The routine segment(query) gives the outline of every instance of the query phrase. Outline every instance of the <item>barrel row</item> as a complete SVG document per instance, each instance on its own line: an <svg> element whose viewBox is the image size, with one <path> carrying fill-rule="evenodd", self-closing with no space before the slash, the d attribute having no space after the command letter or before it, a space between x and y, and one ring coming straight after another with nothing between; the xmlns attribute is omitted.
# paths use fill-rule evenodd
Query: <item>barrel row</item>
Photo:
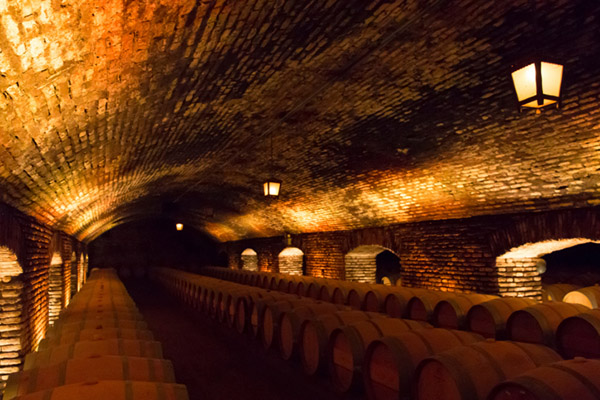
<svg viewBox="0 0 600 400"><path fill-rule="evenodd" d="M161 344L155 341L135 304L113 270L92 270L90 277L68 306L50 328L36 351L26 355L22 371L9 377L3 399L20 399L24 400L45 399L102 398L119 400L154 399L188 400L187 387L176 383L171 361L163 359Z"/></svg>
<svg viewBox="0 0 600 400"><path fill-rule="evenodd" d="M267 349L273 348L273 343L278 343L279 353L286 360L299 360L306 375L326 374L339 392L365 390L370 399L425 398L432 395L426 390L437 385L427 381L431 367L420 367L440 358L452 360L453 354L468 354L474 358L456 360L460 364L471 365L475 362L489 362L480 366L488 370L501 372L488 378L483 386L476 378L477 370L461 370L461 376L453 383L462 385L470 379L475 381L465 385L471 390L475 386L475 398L485 398L497 384L542 366L561 361L560 355L546 346L512 341L484 341L481 335L456 330L432 328L425 322L399 319L376 313L343 308L336 309L317 300L256 288L173 270L161 270L154 273L156 279L189 304L197 304L185 294L201 291L211 286L222 292L246 292L256 307L248 309L256 325L250 324L248 332L253 336L262 330L261 344ZM433 395L443 398L471 398L462 396L474 395L461 387L458 397L444 397L451 393L441 389ZM189 284L192 280L198 289L191 290ZM213 305L207 308L199 307L209 313ZM518 361L518 368L512 365Z"/></svg>

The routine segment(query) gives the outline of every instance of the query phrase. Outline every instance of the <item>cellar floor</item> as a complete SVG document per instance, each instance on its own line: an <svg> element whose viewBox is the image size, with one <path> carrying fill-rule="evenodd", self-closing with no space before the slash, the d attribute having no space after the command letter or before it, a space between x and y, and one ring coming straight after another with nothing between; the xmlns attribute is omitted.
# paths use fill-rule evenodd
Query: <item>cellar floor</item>
<svg viewBox="0 0 600 400"><path fill-rule="evenodd" d="M334 392L324 378L315 379L306 377L297 363L282 361L274 351L266 353L257 341L241 335L234 330L224 326L204 315L195 313L178 303L167 293L150 281L126 282L128 290L158 341L162 343L165 357L173 362L178 383L187 385L191 400L308 400L349 399L350 396L341 397Z"/></svg>

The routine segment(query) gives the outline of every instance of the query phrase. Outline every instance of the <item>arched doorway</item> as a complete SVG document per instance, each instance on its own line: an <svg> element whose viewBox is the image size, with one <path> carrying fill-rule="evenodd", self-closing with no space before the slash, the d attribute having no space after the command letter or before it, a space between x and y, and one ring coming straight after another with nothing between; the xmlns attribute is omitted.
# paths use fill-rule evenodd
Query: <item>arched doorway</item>
<svg viewBox="0 0 600 400"><path fill-rule="evenodd" d="M250 248L247 248L241 253L242 267L243 270L258 271L258 257L256 251Z"/></svg>
<svg viewBox="0 0 600 400"><path fill-rule="evenodd" d="M63 266L63 262L60 253L56 252L52 255L49 271L49 285L48 290L49 312L49 322L51 326L57 318L62 308L63 284L62 282L63 278L62 270Z"/></svg>
<svg viewBox="0 0 600 400"><path fill-rule="evenodd" d="M299 248L293 247L287 247L281 251L278 256L279 268L279 272L284 274L295 275L303 275L304 253Z"/></svg>
<svg viewBox="0 0 600 400"><path fill-rule="evenodd" d="M496 263L498 278L499 293L503 296L512 297L527 297L542 300L542 276L546 271L546 261L541 257L548 254L586 243L600 243L600 241L597 241L585 238L572 238L570 239L562 239L542 241L534 243L527 243L511 249L504 254L496 258Z"/></svg>
<svg viewBox="0 0 600 400"><path fill-rule="evenodd" d="M345 268L346 280L369 283L384 283L395 284L396 280L400 278L400 261L398 256L390 250L378 245L364 245L356 248L345 255Z"/></svg>
<svg viewBox="0 0 600 400"><path fill-rule="evenodd" d="M12 251L5 247L0 247L0 295L2 299L2 305L0 308L0 324L2 335L2 346L0 346L0 358L2 361L0 387L0 394L5 390L7 375L18 371L22 362L21 355L22 344L21 339L23 327L22 320L22 291L23 287L22 278L23 271L18 262L17 257Z"/></svg>

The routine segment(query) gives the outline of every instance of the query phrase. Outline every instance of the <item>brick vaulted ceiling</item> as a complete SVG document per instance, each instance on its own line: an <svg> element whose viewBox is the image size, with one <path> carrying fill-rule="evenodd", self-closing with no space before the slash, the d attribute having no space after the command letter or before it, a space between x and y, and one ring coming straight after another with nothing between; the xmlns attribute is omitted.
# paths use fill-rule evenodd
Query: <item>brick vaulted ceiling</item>
<svg viewBox="0 0 600 400"><path fill-rule="evenodd" d="M529 0L480 1L473 0L0 0L0 186L3 201L85 241L120 223L165 212L222 240L300 232L346 229L411 221L592 205L600 202L600 2L595 0L537 0L538 34L534 34ZM536 50L546 53L565 64L563 108L538 115L518 112L509 76L510 66ZM282 197L273 203L263 199L261 184L269 174L269 137L273 137L275 174L283 180Z"/></svg>

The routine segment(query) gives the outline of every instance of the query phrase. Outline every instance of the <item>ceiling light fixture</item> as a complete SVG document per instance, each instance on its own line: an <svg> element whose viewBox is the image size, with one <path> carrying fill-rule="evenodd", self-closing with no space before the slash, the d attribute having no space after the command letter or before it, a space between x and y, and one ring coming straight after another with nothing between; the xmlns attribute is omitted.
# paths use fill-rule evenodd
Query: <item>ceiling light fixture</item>
<svg viewBox="0 0 600 400"><path fill-rule="evenodd" d="M536 56L527 62L513 68L511 74L513 83L519 106L519 111L523 108L533 108L539 114L543 108L554 105L558 108L560 104L560 96L562 81L563 69L563 65L547 61L542 61L542 57ZM536 6L535 0L531 0L534 37L538 37Z"/></svg>
<svg viewBox="0 0 600 400"><path fill-rule="evenodd" d="M183 229L183 224L181 223L176 223L176 230L178 231L182 231Z"/></svg>
<svg viewBox="0 0 600 400"><path fill-rule="evenodd" d="M269 198L278 198L282 182L278 179L272 177L267 179L263 185L264 195ZM270 137L270 156L269 169L272 175L274 169L273 162L273 134L271 130Z"/></svg>

